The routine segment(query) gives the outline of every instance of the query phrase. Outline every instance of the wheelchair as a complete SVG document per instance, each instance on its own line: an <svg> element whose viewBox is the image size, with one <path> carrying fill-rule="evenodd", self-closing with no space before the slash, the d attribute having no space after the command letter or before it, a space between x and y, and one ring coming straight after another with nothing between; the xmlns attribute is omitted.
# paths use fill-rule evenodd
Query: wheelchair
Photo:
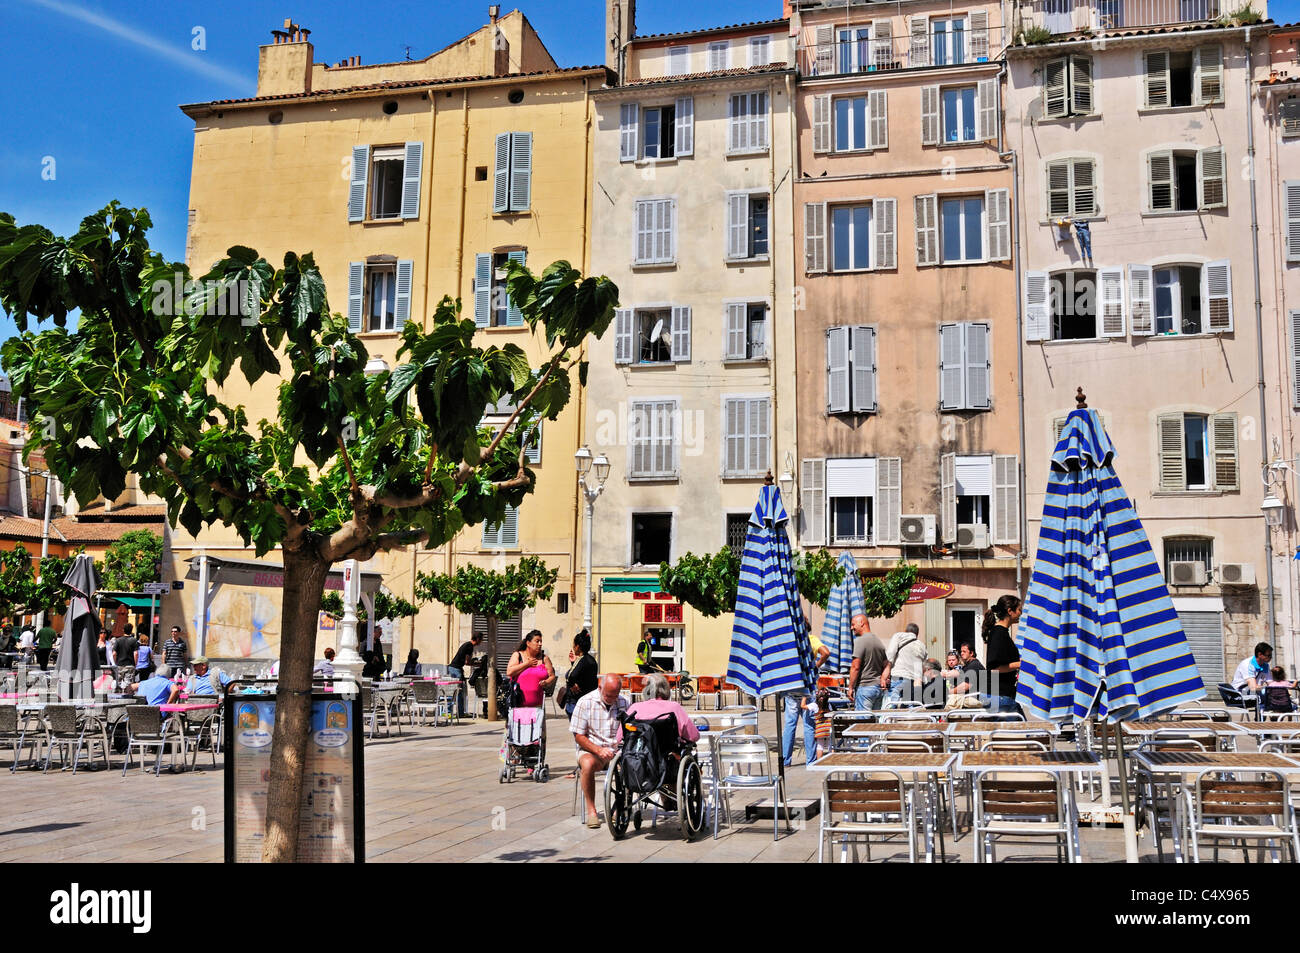
<svg viewBox="0 0 1300 953"><path fill-rule="evenodd" d="M608 768L604 794L606 823L614 840L625 837L629 823L639 831L646 806L678 816L684 840L692 841L704 827L706 814L702 773L694 743L682 741L679 736L677 720L671 713L647 721L624 718L623 723L623 744ZM629 751L638 746L637 731L654 731L656 750L662 763L655 766L658 784L650 790L640 790L648 785L644 778L634 776L626 759L636 756Z"/></svg>

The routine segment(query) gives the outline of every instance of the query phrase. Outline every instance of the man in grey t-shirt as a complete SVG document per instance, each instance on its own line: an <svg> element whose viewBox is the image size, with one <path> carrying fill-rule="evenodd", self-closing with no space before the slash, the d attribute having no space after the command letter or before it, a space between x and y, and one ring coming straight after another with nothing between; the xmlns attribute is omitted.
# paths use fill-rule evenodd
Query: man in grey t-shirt
<svg viewBox="0 0 1300 953"><path fill-rule="evenodd" d="M927 656L926 646L919 634L919 625L909 622L904 631L896 633L890 641L886 651L887 660L891 663L891 679L889 695L892 701L919 699L921 692L923 671Z"/></svg>
<svg viewBox="0 0 1300 953"><path fill-rule="evenodd" d="M849 682L849 688L854 700L854 707L858 710L879 710L890 683L890 666L885 647L875 635L870 632L866 615L858 614L851 619L851 628L855 635Z"/></svg>

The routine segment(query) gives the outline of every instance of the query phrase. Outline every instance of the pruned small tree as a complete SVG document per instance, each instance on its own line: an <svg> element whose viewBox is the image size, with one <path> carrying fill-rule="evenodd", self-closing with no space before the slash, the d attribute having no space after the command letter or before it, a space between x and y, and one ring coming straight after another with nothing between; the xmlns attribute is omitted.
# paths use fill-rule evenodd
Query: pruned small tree
<svg viewBox="0 0 1300 953"><path fill-rule="evenodd" d="M162 537L148 530L134 530L124 534L105 551L103 563L102 583L105 590L123 592L139 592L145 583L158 580L157 567L163 556L164 543Z"/></svg>
<svg viewBox="0 0 1300 953"><path fill-rule="evenodd" d="M260 556L279 546L284 563L280 684L273 735L263 860L292 862L296 856L317 616L328 570L336 562L414 545L442 546L467 526L501 521L507 505L518 507L535 486L519 433L543 417L553 420L569 402L572 371L586 377L578 354L588 336L602 334L612 319L618 289L605 278L585 278L563 260L536 276L515 262L506 266L509 297L547 353L536 368L517 344L480 347L473 320L462 320L460 301L444 296L427 321L405 324L394 370L367 375L368 352L342 315L329 311L324 282L311 254L286 253L278 269L249 248L236 246L196 282L183 263L169 263L148 246L149 215L114 203L85 219L70 239L0 214L0 302L24 333L4 343L2 359L15 393L31 410L32 438L24 452L40 447L49 467L83 505L100 496L116 499L133 472L142 490L165 499L170 521L195 534L215 522L230 525ZM270 418L252 422L243 406L228 402L223 388L235 372L251 387L268 375L278 399ZM484 411L504 400L515 409L501 426L483 426ZM28 330L29 317L55 325L37 334ZM76 331L66 329L67 314L79 311Z"/></svg>
<svg viewBox="0 0 1300 953"><path fill-rule="evenodd" d="M20 543L13 550L0 552L0 618L13 618L15 622L23 616L44 613L48 616L64 615L67 608L68 590L61 584L73 562L74 557L47 556L41 560L30 554ZM40 568L39 579L36 572L38 564Z"/></svg>
<svg viewBox="0 0 1300 953"><path fill-rule="evenodd" d="M548 567L539 557L527 556L500 572L472 565L463 566L451 575L418 573L415 589L417 597L423 600L440 602L462 613L484 615L487 620L487 638L490 648L488 676L488 720L497 720L497 659L498 649L497 626L500 619L510 617L551 597L559 570Z"/></svg>
<svg viewBox="0 0 1300 953"><path fill-rule="evenodd" d="M375 593L373 601L376 619L401 619L419 615L419 607L402 597L394 595L381 589ZM320 610L338 619L342 617L344 609L341 593L337 591L328 591L322 597ZM361 622L367 621L368 615L365 605L357 604L357 620Z"/></svg>

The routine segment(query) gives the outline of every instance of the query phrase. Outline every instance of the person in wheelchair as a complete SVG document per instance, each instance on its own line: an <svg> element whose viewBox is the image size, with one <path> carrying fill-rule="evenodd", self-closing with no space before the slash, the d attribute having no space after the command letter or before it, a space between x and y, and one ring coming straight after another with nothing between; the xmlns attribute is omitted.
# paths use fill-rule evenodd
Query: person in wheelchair
<svg viewBox="0 0 1300 953"><path fill-rule="evenodd" d="M628 717L640 720L652 720L666 714L672 714L677 722L679 742L697 742L701 734L681 704L671 700L671 688L667 678L663 674L653 673L646 677L642 701L632 704L628 709ZM622 741L622 730L620 726L619 740Z"/></svg>

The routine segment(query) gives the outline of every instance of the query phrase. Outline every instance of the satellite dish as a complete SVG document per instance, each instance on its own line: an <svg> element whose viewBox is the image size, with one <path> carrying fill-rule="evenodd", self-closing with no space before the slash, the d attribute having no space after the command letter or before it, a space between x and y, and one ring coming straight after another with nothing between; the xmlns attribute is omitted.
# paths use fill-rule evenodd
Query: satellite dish
<svg viewBox="0 0 1300 953"><path fill-rule="evenodd" d="M650 336L651 341L662 341L667 344L671 344L671 336L665 329L665 323L662 318L657 321L652 330Z"/></svg>

